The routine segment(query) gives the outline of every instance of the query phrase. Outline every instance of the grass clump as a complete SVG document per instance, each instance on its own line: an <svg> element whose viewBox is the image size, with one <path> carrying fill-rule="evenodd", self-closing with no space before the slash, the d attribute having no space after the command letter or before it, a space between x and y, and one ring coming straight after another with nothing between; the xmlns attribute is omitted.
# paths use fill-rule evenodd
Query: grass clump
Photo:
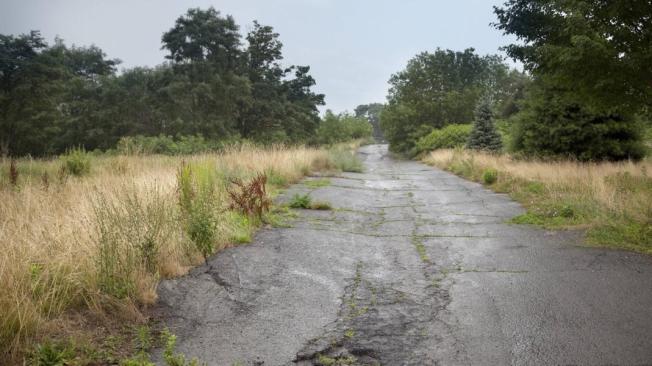
<svg viewBox="0 0 652 366"><path fill-rule="evenodd" d="M295 194L291 199L288 205L290 208L299 209L325 210L331 210L332 206L328 202L320 201L312 201L311 197L307 194Z"/></svg>
<svg viewBox="0 0 652 366"><path fill-rule="evenodd" d="M289 207L297 209L309 209L311 205L312 201L311 197L307 194L295 194L291 199L289 203L288 204Z"/></svg>
<svg viewBox="0 0 652 366"><path fill-rule="evenodd" d="M482 176L482 179L485 184L490 185L494 184L497 180L498 176L498 172L496 169L490 168L485 170Z"/></svg>
<svg viewBox="0 0 652 366"><path fill-rule="evenodd" d="M486 180L486 172L493 170L497 173L491 187L495 191L507 193L527 208L527 212L512 219L513 223L538 225L548 228L575 228L586 229L587 244L623 249L652 254L652 178L647 175L652 167L651 161L633 162L609 162L595 163L571 161L548 161L515 159L508 155L501 155L458 149L433 151L424 158L425 162L450 171L465 178L489 184Z"/></svg>
<svg viewBox="0 0 652 366"><path fill-rule="evenodd" d="M363 173L363 165L359 158L356 156L355 152L350 149L343 147L337 147L330 150L329 153L331 159L336 168L344 172L352 172Z"/></svg>
<svg viewBox="0 0 652 366"><path fill-rule="evenodd" d="M319 188L329 186L331 183L330 179L324 179L326 178L322 179L317 179L307 180L303 183L308 187L313 188Z"/></svg>
<svg viewBox="0 0 652 366"><path fill-rule="evenodd" d="M215 204L216 200L215 193L215 177L209 166L197 164L193 166L184 163L179 169L177 176L178 191L179 197L179 204L184 231L203 257L205 261L214 251L217 238L217 214Z"/></svg>
<svg viewBox="0 0 652 366"><path fill-rule="evenodd" d="M66 154L60 156L59 158L61 161L61 171L69 175L76 176L81 176L88 175L91 170L91 156L82 148L75 148L67 151Z"/></svg>

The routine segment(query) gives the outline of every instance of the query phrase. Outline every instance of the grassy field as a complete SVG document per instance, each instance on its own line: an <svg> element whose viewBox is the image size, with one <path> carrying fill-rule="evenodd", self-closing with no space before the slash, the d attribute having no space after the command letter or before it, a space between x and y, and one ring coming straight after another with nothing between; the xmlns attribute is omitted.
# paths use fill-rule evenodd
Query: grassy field
<svg viewBox="0 0 652 366"><path fill-rule="evenodd" d="M436 150L425 156L422 161L468 179L484 183L495 191L507 193L527 208L527 213L513 219L514 223L533 224L549 228L577 228L586 229L586 242L590 245L630 250L643 253L652 254L652 179L649 175L652 170L652 162L586 163L565 161L555 162L516 160L507 155L495 155L464 150Z"/></svg>
<svg viewBox="0 0 652 366"><path fill-rule="evenodd" d="M20 363L33 347L50 339L91 339L89 347L114 336L113 327L122 324L136 325L144 322L147 306L156 303L156 287L159 280L183 275L192 267L202 263L205 257L227 246L250 241L252 234L262 223L275 221L273 210L261 218L243 213L234 206L229 191L234 191L233 179L239 179L245 183L260 173L266 174L267 196L313 172L358 166L351 151L352 145L334 149L237 147L221 153L191 156L108 156L91 157L85 154L48 161L22 159L12 164L7 160L0 161L0 319L0 353ZM90 357L107 358L106 354L93 351Z"/></svg>

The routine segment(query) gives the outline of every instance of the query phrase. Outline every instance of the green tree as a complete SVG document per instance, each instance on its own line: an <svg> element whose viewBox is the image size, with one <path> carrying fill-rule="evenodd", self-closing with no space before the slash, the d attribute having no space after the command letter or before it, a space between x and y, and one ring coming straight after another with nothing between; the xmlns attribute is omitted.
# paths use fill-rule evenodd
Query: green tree
<svg viewBox="0 0 652 366"><path fill-rule="evenodd" d="M327 110L317 130L317 134L318 142L322 144L331 144L348 141L354 139L367 138L372 135L372 127L367 119L346 113L342 113L338 115L334 114L331 110Z"/></svg>
<svg viewBox="0 0 652 366"><path fill-rule="evenodd" d="M565 89L546 87L538 83L530 90L523 109L516 117L512 139L512 150L535 156L553 156L570 157L584 161L599 160L615 160L630 159L637 160L643 157L646 151L641 139L642 129L636 118L631 114L626 114L610 111L604 108L586 106L580 97Z"/></svg>
<svg viewBox="0 0 652 366"><path fill-rule="evenodd" d="M569 90L582 98L583 103L612 108L626 108L628 112L638 113L642 107L650 108L652 101L652 50L649 43L652 36L652 2L647 0L614 1L604 0L509 0L501 7L494 7L499 21L494 26L515 37L522 42L506 46L506 51L512 57L522 62L537 77L545 78L547 82Z"/></svg>
<svg viewBox="0 0 652 366"><path fill-rule="evenodd" d="M489 98L486 97L481 99L475 111L475 118L472 130L471 131L467 145L467 148L472 149L496 152L502 150L502 142L501 137L494 125L493 121L492 104Z"/></svg>
<svg viewBox="0 0 652 366"><path fill-rule="evenodd" d="M473 118L473 110L480 96L484 94L490 95L499 103L505 102L514 91L514 79L521 76L516 73L511 72L500 57L492 55L478 56L473 48L460 52L438 49L433 53L424 52L410 60L405 70L391 76L388 103L381 116L381 125L392 150L406 152L413 150L417 140L435 128L440 128L453 123L469 123Z"/></svg>
<svg viewBox="0 0 652 366"><path fill-rule="evenodd" d="M549 0L509 0L501 7L494 7L499 22L494 25L508 34L515 35L520 42L506 47L507 54L523 63L535 78L521 110L515 117L515 130L512 149L535 155L561 155L587 160L640 158L644 153L641 143L639 116L650 110L652 98L652 71L649 66L652 58L650 18L652 14L652 3L645 0L636 0L624 2L611 1Z"/></svg>
<svg viewBox="0 0 652 366"><path fill-rule="evenodd" d="M360 105L354 109L356 117L366 118L373 127L373 136L376 141L380 142L384 141L384 137L380 125L380 116L382 112L386 105L379 103L372 103L368 104Z"/></svg>
<svg viewBox="0 0 652 366"><path fill-rule="evenodd" d="M241 37L238 26L232 16L222 17L220 12L211 7L206 10L196 8L188 10L186 14L177 19L174 27L162 35L163 49L167 49L171 53L165 57L179 64L208 61L223 71L233 71L238 67L242 53L241 47Z"/></svg>

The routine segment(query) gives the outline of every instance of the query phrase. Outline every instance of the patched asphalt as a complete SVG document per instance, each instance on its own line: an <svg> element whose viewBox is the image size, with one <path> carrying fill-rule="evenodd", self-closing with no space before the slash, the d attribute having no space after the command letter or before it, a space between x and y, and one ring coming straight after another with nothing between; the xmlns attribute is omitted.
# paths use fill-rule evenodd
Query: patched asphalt
<svg viewBox="0 0 652 366"><path fill-rule="evenodd" d="M346 173L330 178L330 185L317 188L302 183L292 187L279 199L286 200L296 193L309 193L313 200L330 202L333 211L296 210L298 216L289 220L287 227L263 228L255 237L253 243L224 250L183 278L162 282L158 290L165 323L179 338L177 350L211 365L318 365L324 363L370 365L652 365L652 258L633 253L581 247L581 232L557 232L506 223L524 210L504 195L494 193L479 185L417 162L391 159L385 144L361 147L359 154L365 165L365 173Z"/></svg>

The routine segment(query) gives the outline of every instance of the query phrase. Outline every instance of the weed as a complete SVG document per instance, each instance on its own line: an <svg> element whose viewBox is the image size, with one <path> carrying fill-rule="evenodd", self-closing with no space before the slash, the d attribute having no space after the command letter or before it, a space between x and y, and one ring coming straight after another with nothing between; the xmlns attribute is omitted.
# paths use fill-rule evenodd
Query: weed
<svg viewBox="0 0 652 366"><path fill-rule="evenodd" d="M308 187L313 188L319 188L329 186L331 183L330 179L314 179L312 180L307 180L303 183Z"/></svg>
<svg viewBox="0 0 652 366"><path fill-rule="evenodd" d="M266 176L268 177L267 182L272 185L279 187L287 187L289 182L288 181L286 177L276 171L276 170L271 169L266 172Z"/></svg>
<svg viewBox="0 0 652 366"><path fill-rule="evenodd" d="M354 337L355 335L355 330L351 329L349 329L345 331L344 334L345 337L350 339Z"/></svg>
<svg viewBox="0 0 652 366"><path fill-rule="evenodd" d="M15 160L11 158L9 168L9 181L11 186L16 187L18 184L18 179L19 175Z"/></svg>
<svg viewBox="0 0 652 366"><path fill-rule="evenodd" d="M361 161L357 157L354 152L349 150L340 148L336 148L329 151L330 156L333 161L336 168L344 172L356 172L360 173L363 172L363 166Z"/></svg>
<svg viewBox="0 0 652 366"><path fill-rule="evenodd" d="M41 175L41 182L43 189L47 191L49 189L50 183L49 175L47 171Z"/></svg>
<svg viewBox="0 0 652 366"><path fill-rule="evenodd" d="M171 220L170 209L167 202L157 188L145 193L141 193L133 187L126 186L121 188L114 194L117 200L106 194L97 194L93 204L96 227L95 237L98 243L97 266L98 284L103 292L118 298L136 298L137 283L136 277L145 274L153 281L158 267L159 249L163 243L169 239L169 228L168 224Z"/></svg>
<svg viewBox="0 0 652 366"><path fill-rule="evenodd" d="M60 160L62 161L62 171L69 175L78 176L83 176L89 174L91 169L91 159L89 154L82 148L75 148L67 151L66 154L60 156Z"/></svg>
<svg viewBox="0 0 652 366"><path fill-rule="evenodd" d="M163 356L167 366L199 366L199 361L193 358L191 361L186 361L185 355L179 353L175 353L175 348L177 339L175 335L171 334L168 329L164 329L161 335L161 339L164 345L164 351Z"/></svg>
<svg viewBox="0 0 652 366"><path fill-rule="evenodd" d="M59 342L47 342L43 344L37 345L31 357L33 364L37 366L64 366L72 363L76 356L76 351L70 345Z"/></svg>
<svg viewBox="0 0 652 366"><path fill-rule="evenodd" d="M271 205L271 201L267 195L266 191L267 175L260 172L247 183L239 179L231 179L232 187L227 188L227 192L231 200L230 209L237 210L243 214L261 219L264 213L268 211Z"/></svg>
<svg viewBox="0 0 652 366"><path fill-rule="evenodd" d="M412 243L415 247L420 258L423 262L430 262L430 260L427 254L426 248L421 239L417 236L413 236L412 239Z"/></svg>
<svg viewBox="0 0 652 366"><path fill-rule="evenodd" d="M482 177L483 182L488 185L494 184L497 180L498 176L498 171L495 169L489 168L484 171Z"/></svg>
<svg viewBox="0 0 652 366"><path fill-rule="evenodd" d="M321 366L337 366L352 365L356 363L357 359L352 356L346 356L330 357L325 355L319 354L317 358L317 364Z"/></svg>
<svg viewBox="0 0 652 366"><path fill-rule="evenodd" d="M332 208L332 206L330 204L330 203L322 201L315 201L310 204L309 208L313 210L331 210Z"/></svg>
<svg viewBox="0 0 652 366"><path fill-rule="evenodd" d="M295 194L290 201L288 205L292 208L299 209L309 209L311 205L312 200L308 194Z"/></svg>
<svg viewBox="0 0 652 366"><path fill-rule="evenodd" d="M214 176L208 167L197 165L193 167L184 163L179 169L177 175L177 180L178 192L184 230L206 262L210 255L214 252L217 238L217 217L215 207L214 188L215 190Z"/></svg>

